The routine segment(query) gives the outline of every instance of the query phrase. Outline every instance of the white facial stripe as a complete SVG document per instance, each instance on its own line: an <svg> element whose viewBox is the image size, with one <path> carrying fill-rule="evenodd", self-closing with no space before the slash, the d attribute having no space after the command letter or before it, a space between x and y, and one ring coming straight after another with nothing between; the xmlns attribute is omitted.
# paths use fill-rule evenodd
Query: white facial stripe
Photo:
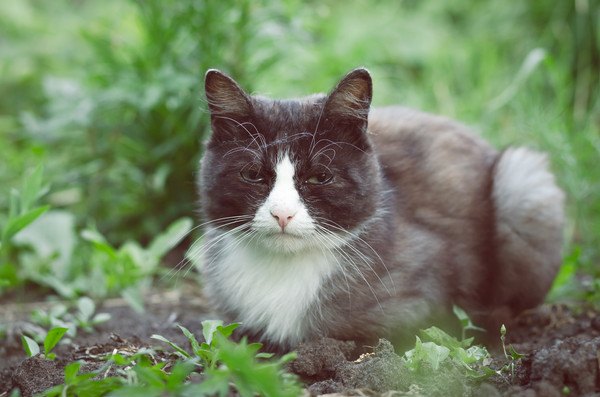
<svg viewBox="0 0 600 397"><path fill-rule="evenodd" d="M267 200L271 213L275 213L280 212L294 216L302 205L300 201L300 197L296 189L294 181L295 168L287 153L279 162L275 168L276 179L272 190Z"/></svg>
<svg viewBox="0 0 600 397"><path fill-rule="evenodd" d="M271 236L260 241L270 249L283 252L294 252L305 248L311 241L309 237L315 232L315 224L301 198L294 181L295 167L287 153L279 161L275 167L275 182L267 198L257 211L253 220L253 227L258 231Z"/></svg>

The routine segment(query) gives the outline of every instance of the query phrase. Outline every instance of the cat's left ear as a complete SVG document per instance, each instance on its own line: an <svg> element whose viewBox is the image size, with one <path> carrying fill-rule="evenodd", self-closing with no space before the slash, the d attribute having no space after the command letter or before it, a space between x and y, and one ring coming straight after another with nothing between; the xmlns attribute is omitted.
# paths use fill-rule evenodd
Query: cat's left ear
<svg viewBox="0 0 600 397"><path fill-rule="evenodd" d="M372 97L372 80L368 71L362 67L351 71L341 80L329 95L325 107L325 114L329 117L352 123L360 123L366 125Z"/></svg>

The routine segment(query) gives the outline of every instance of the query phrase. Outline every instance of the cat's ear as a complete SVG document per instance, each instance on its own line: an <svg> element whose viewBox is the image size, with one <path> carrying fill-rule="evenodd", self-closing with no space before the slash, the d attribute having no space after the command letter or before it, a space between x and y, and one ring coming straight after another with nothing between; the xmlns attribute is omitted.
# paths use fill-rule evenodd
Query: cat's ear
<svg viewBox="0 0 600 397"><path fill-rule="evenodd" d="M205 79L205 91L210 111L212 115L224 115L231 116L248 114L251 110L251 105L248 96L238 84L230 77L218 70L211 69L206 72Z"/></svg>
<svg viewBox="0 0 600 397"><path fill-rule="evenodd" d="M211 122L213 129L212 140L221 141L235 140L242 124L248 120L252 113L252 105L249 97L237 83L232 78L221 72L215 69L209 69L205 76L205 91L211 116Z"/></svg>
<svg viewBox="0 0 600 397"><path fill-rule="evenodd" d="M325 106L325 113L328 117L332 117L349 122L366 124L372 98L372 80L368 71L362 67L351 71L342 79L328 96Z"/></svg>

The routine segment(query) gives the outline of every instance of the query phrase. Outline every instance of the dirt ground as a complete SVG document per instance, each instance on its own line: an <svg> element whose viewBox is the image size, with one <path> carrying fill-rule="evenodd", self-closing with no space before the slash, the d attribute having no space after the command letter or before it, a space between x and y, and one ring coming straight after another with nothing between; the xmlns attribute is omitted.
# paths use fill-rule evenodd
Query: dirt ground
<svg viewBox="0 0 600 397"><path fill-rule="evenodd" d="M302 378L310 395L347 396L517 396L529 397L540 396L600 396L600 313L583 307L576 308L557 305L546 305L520 315L509 331L508 340L523 357L517 364L514 376L494 376L482 385L475 386L465 383L463 379L446 374L447 379L436 379L427 384L416 386L389 342L382 340L371 353L358 358L355 343L321 339L298 347L298 359L288 367ZM111 319L96 328L93 334L80 333L70 344L58 346L55 350L58 357L55 361L26 357L20 342L20 333L30 327L28 316L32 310L49 304L35 302L19 305L3 303L0 307L0 320L8 329L6 338L0 341L0 397L8 396L13 388L19 388L23 396L31 396L63 381L63 367L73 360L84 360L86 368L97 368L100 364L99 357L116 349L134 351L142 347L169 348L149 336L159 334L181 345L187 346L187 341L175 324L180 324L199 334L202 320L215 317L201 298L190 299L191 294L180 291L156 294L150 297L146 313L136 314L121 300L107 301L99 311L111 313ZM496 350L493 363L499 367L506 361L501 353Z"/></svg>

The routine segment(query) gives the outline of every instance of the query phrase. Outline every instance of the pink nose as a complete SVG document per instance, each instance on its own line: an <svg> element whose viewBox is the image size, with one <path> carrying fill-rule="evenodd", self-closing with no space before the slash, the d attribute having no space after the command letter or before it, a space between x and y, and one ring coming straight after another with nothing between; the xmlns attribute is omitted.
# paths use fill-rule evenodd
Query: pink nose
<svg viewBox="0 0 600 397"><path fill-rule="evenodd" d="M277 221L283 232L284 229L289 223L293 218L295 214L288 210L284 210L279 209L275 210L271 210L272 215Z"/></svg>

